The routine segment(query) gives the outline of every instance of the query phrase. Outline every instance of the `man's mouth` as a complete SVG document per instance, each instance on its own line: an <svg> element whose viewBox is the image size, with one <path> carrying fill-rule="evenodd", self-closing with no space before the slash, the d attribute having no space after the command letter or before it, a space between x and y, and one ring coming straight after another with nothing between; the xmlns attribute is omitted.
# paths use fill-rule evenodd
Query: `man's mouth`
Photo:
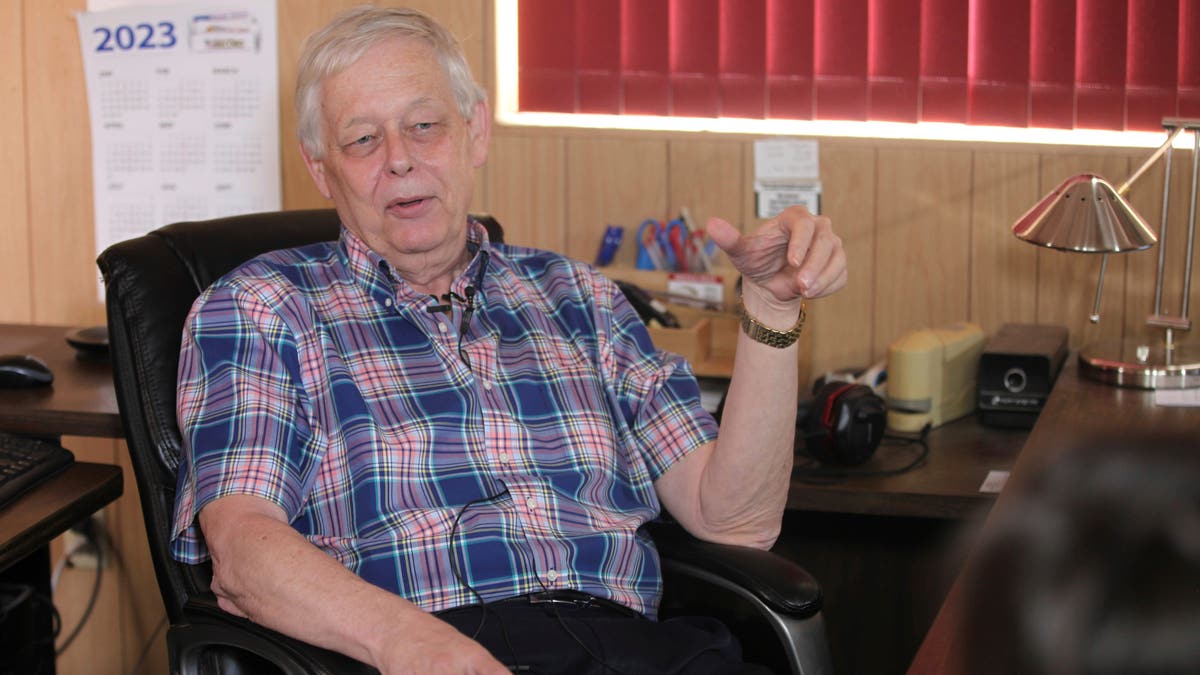
<svg viewBox="0 0 1200 675"><path fill-rule="evenodd" d="M392 211L409 211L419 209L428 199L424 197L419 197L408 199L398 199L391 202L387 205L387 210Z"/></svg>

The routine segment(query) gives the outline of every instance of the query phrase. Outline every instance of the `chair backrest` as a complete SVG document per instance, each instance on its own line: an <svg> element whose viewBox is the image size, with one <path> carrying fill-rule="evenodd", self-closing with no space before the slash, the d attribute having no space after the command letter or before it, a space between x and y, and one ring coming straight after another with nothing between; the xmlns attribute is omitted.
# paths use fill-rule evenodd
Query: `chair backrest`
<svg viewBox="0 0 1200 675"><path fill-rule="evenodd" d="M153 562L169 620L176 624L189 597L208 591L212 573L209 565L183 565L171 559L169 548L181 437L176 418L176 391L178 362L183 326L193 302L207 286L245 261L268 251L337 239L340 222L334 209L249 214L199 222L175 223L107 248L97 259L106 285L106 308L114 383L141 502ZM474 216L486 226L493 243L504 240L498 223L488 216Z"/></svg>

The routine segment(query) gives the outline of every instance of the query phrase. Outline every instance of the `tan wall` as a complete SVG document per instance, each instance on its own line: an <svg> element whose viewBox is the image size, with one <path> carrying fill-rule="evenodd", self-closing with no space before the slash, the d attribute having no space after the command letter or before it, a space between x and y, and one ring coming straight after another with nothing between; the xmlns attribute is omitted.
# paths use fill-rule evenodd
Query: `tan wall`
<svg viewBox="0 0 1200 675"><path fill-rule="evenodd" d="M990 332L1006 321L1068 324L1073 347L1101 335L1143 334L1142 319L1150 309L1155 253L1119 256L1110 265L1101 326L1089 326L1086 320L1099 259L1036 250L1013 239L1008 225L1042 194L1070 174L1088 169L1119 181L1147 151L946 143L825 139L820 147L825 212L832 216L849 252L852 279L836 297L813 303L802 366L807 373L881 359L889 341L907 329L970 318ZM73 13L85 9L85 0L6 0L0 4L0 198L6 214L0 222L0 321L89 326L104 321L96 285L89 130L83 72ZM506 226L510 241L559 250L590 261L605 223L634 226L646 215L663 216L687 205L699 221L714 214L752 226L752 136L496 128L490 161L478 181L476 208L493 212ZM127 495L106 511L124 563L105 573L98 608L81 639L60 661L61 673L128 672L162 615L145 544L132 474L126 473ZM291 209L325 205L303 169L295 143L290 91L302 38L338 10L360 0L279 1L284 206ZM487 0L425 0L413 3L443 20L459 35L481 80L491 85L491 3ZM68 631L90 592L90 572L65 572L58 596ZM81 459L128 465L122 443L67 438ZM1161 201L1161 168L1154 169L1133 193L1134 204L1157 220ZM1177 216L1186 216L1188 171L1180 169L1171 208ZM163 672L166 652L159 633L143 672ZM1174 255L1173 279L1181 277L1181 255ZM634 252L627 247L620 259L631 264ZM1177 308L1176 293L1168 293L1169 308Z"/></svg>

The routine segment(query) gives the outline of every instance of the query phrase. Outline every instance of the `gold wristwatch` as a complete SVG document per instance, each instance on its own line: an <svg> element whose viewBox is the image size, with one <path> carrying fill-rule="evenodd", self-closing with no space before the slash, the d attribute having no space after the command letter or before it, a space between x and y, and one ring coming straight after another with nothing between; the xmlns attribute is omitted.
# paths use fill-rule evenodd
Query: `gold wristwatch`
<svg viewBox="0 0 1200 675"><path fill-rule="evenodd" d="M744 305L741 290L741 280L739 279L737 287L737 311L742 329L751 340L777 348L787 348L794 344L798 339L802 331L806 318L806 307L802 300L798 318L793 327L786 331L777 330L766 326L749 314Z"/></svg>

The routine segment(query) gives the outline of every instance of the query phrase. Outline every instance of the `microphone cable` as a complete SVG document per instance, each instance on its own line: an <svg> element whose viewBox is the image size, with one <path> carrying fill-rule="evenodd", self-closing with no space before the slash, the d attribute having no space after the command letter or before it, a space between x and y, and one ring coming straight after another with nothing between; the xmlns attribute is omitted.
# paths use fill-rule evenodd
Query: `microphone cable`
<svg viewBox="0 0 1200 675"><path fill-rule="evenodd" d="M441 304L430 305L424 310L428 313L451 313L454 301L464 306L458 329L458 340L457 349L460 359L467 366L468 370L472 370L472 364L463 344L463 339L470 327L471 320L476 309L475 298L482 291L484 277L490 258L488 251L480 249L479 253L480 259L477 270L472 283L468 284L464 290L465 297L459 295L451 290L441 296L440 300ZM436 304L440 299L435 295L430 295Z"/></svg>
<svg viewBox="0 0 1200 675"><path fill-rule="evenodd" d="M606 670L620 675L624 675L621 671L610 664L603 658L603 643L585 621L583 625L589 629L600 645L601 653L597 654L567 625L566 620L559 612L557 605L553 601L548 604L557 622L567 635L596 663ZM535 577L545 592L552 592L542 581L540 577Z"/></svg>
<svg viewBox="0 0 1200 675"><path fill-rule="evenodd" d="M480 608L480 621L470 636L473 641L478 637L486 623L489 606L477 589L465 580L458 563L456 539L458 530L462 517L469 508L475 505L493 501L509 494L509 490L506 486L502 491L497 493L472 500L463 505L455 515L449 535L451 568L456 580L474 596ZM518 661L514 649L503 621L498 618L501 632L514 664Z"/></svg>
<svg viewBox="0 0 1200 675"><path fill-rule="evenodd" d="M474 596L480 608L480 621L470 636L473 640L477 638L485 625L490 604L486 602L476 588L466 581L458 564L458 558L455 554L457 533L462 517L469 508L476 505L493 501L510 494L507 487L495 494L478 498L468 502L461 507L454 518L449 536L452 551L450 556L451 568L456 580ZM576 644L595 662L605 669L619 675L624 675L621 671L610 664L604 659L602 654L597 654L568 626L554 602L547 603L559 625ZM511 669L515 671L526 672L532 670L527 666L518 665L518 659L503 620L498 616L501 633L514 664ZM535 575L535 579L545 592L550 592L541 579Z"/></svg>

